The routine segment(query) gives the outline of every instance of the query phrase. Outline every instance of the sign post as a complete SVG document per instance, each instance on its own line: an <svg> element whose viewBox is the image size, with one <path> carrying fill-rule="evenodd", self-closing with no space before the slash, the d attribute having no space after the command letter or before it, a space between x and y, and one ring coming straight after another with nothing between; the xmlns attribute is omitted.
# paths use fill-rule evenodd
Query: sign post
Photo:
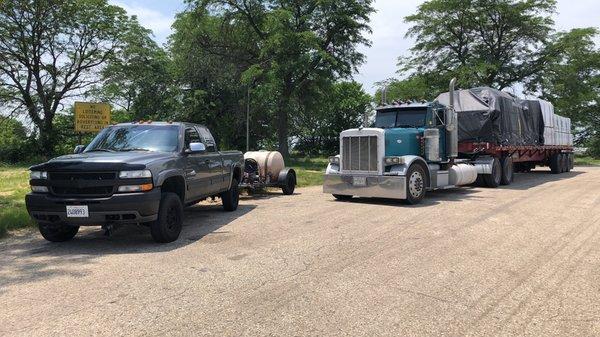
<svg viewBox="0 0 600 337"><path fill-rule="evenodd" d="M83 133L84 132L97 133L110 124L111 114L111 108L109 104L105 103L97 103L75 102L75 132Z"/></svg>

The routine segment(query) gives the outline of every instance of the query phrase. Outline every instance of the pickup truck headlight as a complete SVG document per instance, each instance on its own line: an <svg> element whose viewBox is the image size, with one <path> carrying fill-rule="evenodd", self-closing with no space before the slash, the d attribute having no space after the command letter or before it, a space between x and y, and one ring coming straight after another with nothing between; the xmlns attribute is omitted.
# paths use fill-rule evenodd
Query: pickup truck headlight
<svg viewBox="0 0 600 337"><path fill-rule="evenodd" d="M135 171L123 171L119 172L119 178L122 179L134 179L147 178L151 178L152 174L150 170L139 170Z"/></svg>
<svg viewBox="0 0 600 337"><path fill-rule="evenodd" d="M49 191L47 186L40 186L32 185L31 188L32 192L37 193L48 193Z"/></svg>
<svg viewBox="0 0 600 337"><path fill-rule="evenodd" d="M48 175L47 176L47 172L43 171L31 171L30 174L30 179L47 179Z"/></svg>
<svg viewBox="0 0 600 337"><path fill-rule="evenodd" d="M393 156L391 157L385 157L384 159L384 163L389 166L390 165L401 165L405 163L405 161L403 157L399 157Z"/></svg>

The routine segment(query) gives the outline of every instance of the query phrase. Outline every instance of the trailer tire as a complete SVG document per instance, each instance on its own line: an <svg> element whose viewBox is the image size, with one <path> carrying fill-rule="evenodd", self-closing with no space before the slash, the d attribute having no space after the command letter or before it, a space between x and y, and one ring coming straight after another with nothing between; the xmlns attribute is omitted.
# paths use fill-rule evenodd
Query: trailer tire
<svg viewBox="0 0 600 337"><path fill-rule="evenodd" d="M408 170L406 177L406 202L411 205L415 205L420 203L425 197L428 184L427 179L427 175L425 170L421 164L412 164Z"/></svg>
<svg viewBox="0 0 600 337"><path fill-rule="evenodd" d="M483 176L483 179L487 188L496 188L500 186L502 178L502 167L499 159L498 158L494 158L492 165L492 173Z"/></svg>
<svg viewBox="0 0 600 337"><path fill-rule="evenodd" d="M568 154L562 154L562 163L563 173L566 173L570 171L569 166L569 161Z"/></svg>
<svg viewBox="0 0 600 337"><path fill-rule="evenodd" d="M511 157L503 157L501 160L502 173L501 176L501 185L509 185L513 182L514 178L514 165L513 161Z"/></svg>
<svg viewBox="0 0 600 337"><path fill-rule="evenodd" d="M282 191L284 195L291 195L294 193L296 185L296 177L294 171L290 171L287 175L283 186L282 187Z"/></svg>
<svg viewBox="0 0 600 337"><path fill-rule="evenodd" d="M560 160L560 154L556 153L552 155L551 156L549 160L549 166L551 170L552 174L559 174L561 173Z"/></svg>
<svg viewBox="0 0 600 337"><path fill-rule="evenodd" d="M569 171L573 170L574 168L574 155L575 154L571 153L569 155Z"/></svg>

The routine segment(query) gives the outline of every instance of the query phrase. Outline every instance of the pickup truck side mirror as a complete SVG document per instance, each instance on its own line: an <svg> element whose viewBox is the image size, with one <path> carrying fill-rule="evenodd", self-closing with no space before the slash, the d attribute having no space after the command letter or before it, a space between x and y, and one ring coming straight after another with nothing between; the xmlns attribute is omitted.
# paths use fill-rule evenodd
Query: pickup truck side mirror
<svg viewBox="0 0 600 337"><path fill-rule="evenodd" d="M75 154L79 154L83 152L85 150L86 146L84 145L77 145L74 149L73 153Z"/></svg>
<svg viewBox="0 0 600 337"><path fill-rule="evenodd" d="M186 154L204 153L206 150L206 146L202 143L190 143L188 149L185 150Z"/></svg>

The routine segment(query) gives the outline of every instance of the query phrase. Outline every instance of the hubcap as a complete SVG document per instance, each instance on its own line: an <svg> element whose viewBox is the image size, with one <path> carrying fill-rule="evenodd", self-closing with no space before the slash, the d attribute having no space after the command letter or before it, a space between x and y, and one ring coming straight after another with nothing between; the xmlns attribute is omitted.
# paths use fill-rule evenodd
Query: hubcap
<svg viewBox="0 0 600 337"><path fill-rule="evenodd" d="M424 188L423 177L421 173L417 171L416 171L411 174L411 175L409 179L409 190L412 196L415 197L419 197L422 193Z"/></svg>

